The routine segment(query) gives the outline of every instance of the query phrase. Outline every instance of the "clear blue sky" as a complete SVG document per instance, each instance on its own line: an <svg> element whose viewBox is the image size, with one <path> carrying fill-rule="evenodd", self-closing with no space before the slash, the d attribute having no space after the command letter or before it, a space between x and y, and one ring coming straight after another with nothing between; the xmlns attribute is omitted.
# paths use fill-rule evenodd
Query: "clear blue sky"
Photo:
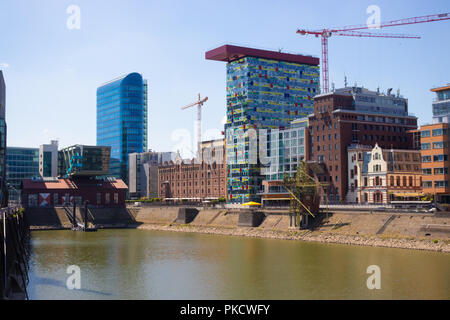
<svg viewBox="0 0 450 320"><path fill-rule="evenodd" d="M204 60L205 51L227 43L320 56L320 40L313 37L298 36L295 32L299 27L315 28L365 24L368 17L366 7L374 4L380 7L382 21L446 12L450 12L450 2L446 0L412 1L322 1L254 1L238 0L221 1L81 0L1 0L0 5L0 67L4 72L7 88L7 104L8 146L35 147L57 137L62 147L78 143L96 144L96 88L102 83L129 72L141 72L149 82L149 148L161 151L172 150L171 134L176 129L194 130L195 110L179 110L185 105L196 99L198 93L210 97L203 111L203 129L222 130L221 120L225 114L226 102L225 63ZM383 91L391 87L409 99L410 112L419 117L419 123L431 122L431 106L433 95L429 88L450 82L450 35L450 21L429 23L382 29L380 32L418 34L421 40L397 39L373 39L334 37L329 40L330 80L338 87L343 86L345 74L350 84L356 84L375 90L379 85ZM73 4L81 8L81 30L70 30L65 26L69 15L65 10Z"/></svg>

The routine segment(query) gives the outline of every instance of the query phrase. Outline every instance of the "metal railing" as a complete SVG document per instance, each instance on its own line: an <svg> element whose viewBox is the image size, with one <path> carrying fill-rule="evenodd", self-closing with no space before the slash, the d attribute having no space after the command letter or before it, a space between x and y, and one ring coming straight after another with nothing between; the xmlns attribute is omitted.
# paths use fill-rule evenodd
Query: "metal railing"
<svg viewBox="0 0 450 320"><path fill-rule="evenodd" d="M0 233L0 240L2 245L2 249L0 255L0 299L28 299L27 291L28 277L29 238L29 227L24 214L20 206L11 206L13 207L1 208L0 211L1 226Z"/></svg>

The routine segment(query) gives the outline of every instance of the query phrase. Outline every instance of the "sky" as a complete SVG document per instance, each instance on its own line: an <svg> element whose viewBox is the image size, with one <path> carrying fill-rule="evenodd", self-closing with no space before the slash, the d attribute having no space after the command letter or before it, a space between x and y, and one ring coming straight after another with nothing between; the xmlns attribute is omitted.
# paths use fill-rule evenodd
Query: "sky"
<svg viewBox="0 0 450 320"><path fill-rule="evenodd" d="M0 0L0 68L4 74L7 92L6 117L8 129L7 146L36 147L57 138L61 147L79 144L96 145L96 89L103 83L131 72L142 73L149 86L149 148L158 151L175 151L181 135L188 135L194 139L194 122L197 114L195 109L181 110L181 107L196 100L198 93L209 98L202 110L203 139L218 138L223 128L223 119L226 113L226 66L224 62L205 60L205 52L221 45L232 44L321 57L320 38L296 35L297 28L317 29L367 23L367 7L377 5L380 9L381 21L450 12L450 0L410 1L348 0L344 1L256 0L201 1L103 0ZM430 89L450 82L450 40L450 20L381 29L373 32L399 33L420 35L421 39L402 39L335 37L329 38L329 53L330 81L336 88L344 86L344 76L350 85L357 84L373 90L392 88L408 99L410 112L419 118L419 124L430 123L432 118L431 106L434 95ZM67 28L74 12L66 12L72 4L80 9L80 29Z"/></svg>

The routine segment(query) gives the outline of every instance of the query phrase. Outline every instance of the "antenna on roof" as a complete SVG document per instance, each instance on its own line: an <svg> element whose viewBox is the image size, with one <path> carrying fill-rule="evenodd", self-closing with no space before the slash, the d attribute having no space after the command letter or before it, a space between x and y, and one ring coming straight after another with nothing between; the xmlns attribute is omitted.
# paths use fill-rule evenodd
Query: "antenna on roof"
<svg viewBox="0 0 450 320"><path fill-rule="evenodd" d="M347 78L348 77L344 76L344 87L347 87L348 82L347 84Z"/></svg>

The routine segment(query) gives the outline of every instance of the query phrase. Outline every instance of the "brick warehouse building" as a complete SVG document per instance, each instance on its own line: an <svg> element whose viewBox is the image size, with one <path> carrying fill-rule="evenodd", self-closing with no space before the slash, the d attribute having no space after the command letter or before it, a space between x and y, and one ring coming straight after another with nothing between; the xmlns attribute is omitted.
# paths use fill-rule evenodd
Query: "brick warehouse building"
<svg viewBox="0 0 450 320"><path fill-rule="evenodd" d="M168 201L181 201L185 200L197 202L207 200L212 200L220 198L226 198L227 194L226 183L227 169L225 155L225 144L223 139L217 140L203 141L200 147L203 155L203 160L200 164L194 159L188 161L179 159L175 161L166 162L158 168L159 198Z"/></svg>
<svg viewBox="0 0 450 320"><path fill-rule="evenodd" d="M345 201L348 189L348 172L347 147L352 144L361 144L373 146L377 143L382 148L407 149L413 149L413 135L409 130L417 129L417 117L408 114L408 107L407 100L399 95L392 95L389 89L387 94L372 91L359 87L347 87L318 95L314 99L314 114L309 116L309 133L311 137L309 154L307 154L307 159L322 164L326 174L317 177L320 181L329 183L328 194L328 201L333 202Z"/></svg>

